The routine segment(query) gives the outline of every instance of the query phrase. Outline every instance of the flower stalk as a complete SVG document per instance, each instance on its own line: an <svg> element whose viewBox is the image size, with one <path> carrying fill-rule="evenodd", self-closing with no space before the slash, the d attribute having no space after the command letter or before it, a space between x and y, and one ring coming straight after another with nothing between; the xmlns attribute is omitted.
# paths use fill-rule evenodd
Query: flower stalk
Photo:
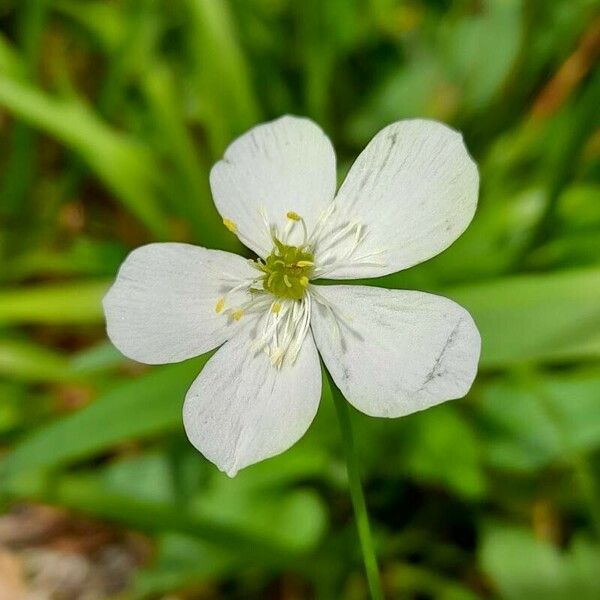
<svg viewBox="0 0 600 600"><path fill-rule="evenodd" d="M355 449L348 404L328 372L327 373L328 380L335 406L341 432L349 484L349 488L354 511L359 540L370 594L372 600L383 600L383 596L376 554L365 500L360 478L357 455Z"/></svg>

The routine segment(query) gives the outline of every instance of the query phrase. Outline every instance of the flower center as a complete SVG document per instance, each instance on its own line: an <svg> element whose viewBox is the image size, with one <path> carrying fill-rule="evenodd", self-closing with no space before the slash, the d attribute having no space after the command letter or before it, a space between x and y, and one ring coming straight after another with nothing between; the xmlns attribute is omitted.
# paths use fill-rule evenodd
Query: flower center
<svg viewBox="0 0 600 600"><path fill-rule="evenodd" d="M284 244L276 238L273 239L275 246L271 254L267 257L265 262L256 261L256 266L265 273L262 279L264 289L279 298L299 300L303 298L314 266L314 255L305 247L298 247Z"/></svg>

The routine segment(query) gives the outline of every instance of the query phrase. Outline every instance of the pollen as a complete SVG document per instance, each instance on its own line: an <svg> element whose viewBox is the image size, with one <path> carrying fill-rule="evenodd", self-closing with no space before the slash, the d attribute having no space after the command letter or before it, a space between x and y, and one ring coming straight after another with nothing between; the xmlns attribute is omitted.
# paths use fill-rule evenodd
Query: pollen
<svg viewBox="0 0 600 600"><path fill-rule="evenodd" d="M223 223L228 230L233 233L237 233L237 227L236 223L231 220L227 218L223 218Z"/></svg>
<svg viewBox="0 0 600 600"><path fill-rule="evenodd" d="M274 302L271 308L271 312L274 314L279 314L279 313L281 310L281 304L277 302Z"/></svg>
<svg viewBox="0 0 600 600"><path fill-rule="evenodd" d="M233 319L237 321L238 321L244 316L244 312L243 309L237 309L239 310L235 310L232 314Z"/></svg>
<svg viewBox="0 0 600 600"><path fill-rule="evenodd" d="M308 277L304 276L301 276L299 280L300 285L304 287L308 286L309 282L309 281Z"/></svg>
<svg viewBox="0 0 600 600"><path fill-rule="evenodd" d="M286 217L287 215L287 218L293 221L300 221L301 219L300 215L297 213L293 211L288 211Z"/></svg>
<svg viewBox="0 0 600 600"><path fill-rule="evenodd" d="M218 299L215 308L215 312L217 313L221 313L224 307L225 303L225 299L226 298L222 297Z"/></svg>

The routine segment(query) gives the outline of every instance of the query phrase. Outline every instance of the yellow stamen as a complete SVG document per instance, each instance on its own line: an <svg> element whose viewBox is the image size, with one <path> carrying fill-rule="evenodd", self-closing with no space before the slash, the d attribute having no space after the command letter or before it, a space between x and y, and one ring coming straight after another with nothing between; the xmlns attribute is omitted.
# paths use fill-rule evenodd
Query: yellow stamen
<svg viewBox="0 0 600 600"><path fill-rule="evenodd" d="M286 287L291 288L292 286L292 285L287 274L284 274L283 278L285 283Z"/></svg>
<svg viewBox="0 0 600 600"><path fill-rule="evenodd" d="M286 216L287 216L288 219L295 221L300 221L301 219L300 215L293 211L289 211Z"/></svg>
<svg viewBox="0 0 600 600"><path fill-rule="evenodd" d="M238 309L232 313L232 316L234 320L238 321L243 317L244 313L243 309Z"/></svg>
<svg viewBox="0 0 600 600"><path fill-rule="evenodd" d="M299 280L301 286L306 287L309 283L309 281L308 277L304 276L302 276Z"/></svg>
<svg viewBox="0 0 600 600"><path fill-rule="evenodd" d="M215 309L216 313L221 313L224 307L225 303L225 299L226 298L223 297L219 298L216 304Z"/></svg>
<svg viewBox="0 0 600 600"><path fill-rule="evenodd" d="M223 223L228 230L233 233L237 233L237 226L232 220L225 218L223 218Z"/></svg>
<svg viewBox="0 0 600 600"><path fill-rule="evenodd" d="M271 308L271 312L274 314L278 314L280 312L281 308L281 304L276 302L275 304L274 302Z"/></svg>
<svg viewBox="0 0 600 600"><path fill-rule="evenodd" d="M306 260L300 260L295 263L295 266L302 268L312 266L314 266L314 262Z"/></svg>

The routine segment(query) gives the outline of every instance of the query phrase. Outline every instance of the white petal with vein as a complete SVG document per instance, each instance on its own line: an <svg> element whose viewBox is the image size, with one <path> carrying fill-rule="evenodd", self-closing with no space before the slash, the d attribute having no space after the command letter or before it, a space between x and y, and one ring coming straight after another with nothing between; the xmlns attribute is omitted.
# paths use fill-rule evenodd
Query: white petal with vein
<svg viewBox="0 0 600 600"><path fill-rule="evenodd" d="M159 364L177 362L199 355L218 346L228 339L238 327L238 323L223 314L217 314L215 309L218 299L240 282L257 274L243 257L228 253L180 243L156 243L140 247L129 254L120 269L115 282L103 300L108 335L115 346L127 357L148 364ZM243 292L230 297L231 302L240 301L247 295Z"/></svg>
<svg viewBox="0 0 600 600"><path fill-rule="evenodd" d="M186 397L183 414L185 430L190 441L202 454L230 476L234 476L239 469L285 451L303 436L316 414L321 394L321 374L319 361L312 335L308 332L295 364L284 363L280 370L273 367L265 353L253 351L252 344L258 324L248 325L234 338L221 347L209 361L191 387Z"/></svg>
<svg viewBox="0 0 600 600"><path fill-rule="evenodd" d="M477 203L479 180L477 167L469 155L460 134L447 126L434 121L416 119L397 122L386 127L377 134L353 164L335 200L336 209L329 222L329 235L323 235L324 243L335 234L335 230L356 223L361 225L361 243L350 253L355 238L349 234L336 248L337 264L324 276L337 279L381 276L407 268L433 257L451 245L464 231L473 217ZM321 257L317 248L316 257L318 263Z"/></svg>
<svg viewBox="0 0 600 600"><path fill-rule="evenodd" d="M260 212L265 214L268 223L282 228L286 222L286 214L291 211L304 217L310 231L322 211L332 202L336 185L335 153L329 139L315 123L305 118L286 116L273 121L259 125L237 139L227 148L224 158L215 165L210 173L210 181L215 203L222 217L235 223L241 241L264 258L271 252L273 245L269 231Z"/></svg>
<svg viewBox="0 0 600 600"><path fill-rule="evenodd" d="M421 410L450 399L460 398L467 393L475 377L480 351L480 336L472 318L466 310L449 299L417 291L388 290L371 286L313 286L330 308L314 301L311 323L315 341L327 368L346 399L362 412L372 416L397 417Z"/></svg>

